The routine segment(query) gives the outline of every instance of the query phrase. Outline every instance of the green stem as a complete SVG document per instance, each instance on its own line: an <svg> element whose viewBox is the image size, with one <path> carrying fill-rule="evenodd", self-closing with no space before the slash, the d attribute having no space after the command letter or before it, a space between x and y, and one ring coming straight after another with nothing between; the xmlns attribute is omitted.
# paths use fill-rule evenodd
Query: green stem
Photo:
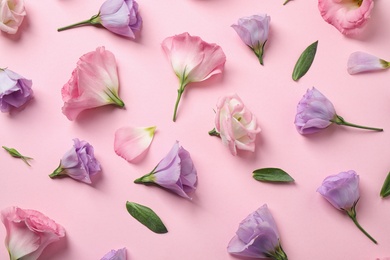
<svg viewBox="0 0 390 260"><path fill-rule="evenodd" d="M185 80L183 80L180 85L179 89L178 90L178 94L175 105L174 110L173 118L173 122L175 122L176 121L177 111L180 100L185 88L185 84L182 82Z"/></svg>
<svg viewBox="0 0 390 260"><path fill-rule="evenodd" d="M125 106L124 102L119 98L118 94L117 94L109 88L106 88L109 90L105 92L111 101L116 105L122 108Z"/></svg>
<svg viewBox="0 0 390 260"><path fill-rule="evenodd" d="M356 209L355 209L357 202L356 202L352 208L353 209L349 210L346 211L348 215L359 229L361 231L374 243L377 244L377 242L371 235L366 232L358 222L356 216Z"/></svg>
<svg viewBox="0 0 390 260"><path fill-rule="evenodd" d="M289 2L291 1L289 0L287 0L282 4L285 5Z"/></svg>
<svg viewBox="0 0 390 260"><path fill-rule="evenodd" d="M60 165L55 169L53 173L48 176L51 178L55 178L59 176L60 176L64 169L60 166L62 166L60 162Z"/></svg>
<svg viewBox="0 0 390 260"><path fill-rule="evenodd" d="M342 125L352 127L363 129L377 131L383 131L383 129L382 128L378 128L363 126L350 123L346 121L340 116L339 117L336 113L335 117L329 122L337 123L335 124Z"/></svg>
<svg viewBox="0 0 390 260"><path fill-rule="evenodd" d="M101 23L100 22L100 16L99 18L100 12L99 14L92 16L90 19L86 20L76 23L66 26L62 27L57 29L58 32L62 31L76 27L87 25L92 25Z"/></svg>
<svg viewBox="0 0 390 260"><path fill-rule="evenodd" d="M282 247L280 243L278 243L280 244L276 247L274 252L269 253L265 254L269 257L270 257L275 260L288 260L288 258Z"/></svg>
<svg viewBox="0 0 390 260"><path fill-rule="evenodd" d="M152 175L153 173L154 172L150 173L139 178L135 180L134 179L134 183L140 184L141 183L154 183L154 176Z"/></svg>
<svg viewBox="0 0 390 260"><path fill-rule="evenodd" d="M207 133L211 136L213 136L220 137L220 133L217 132L215 128L212 129L212 130Z"/></svg>

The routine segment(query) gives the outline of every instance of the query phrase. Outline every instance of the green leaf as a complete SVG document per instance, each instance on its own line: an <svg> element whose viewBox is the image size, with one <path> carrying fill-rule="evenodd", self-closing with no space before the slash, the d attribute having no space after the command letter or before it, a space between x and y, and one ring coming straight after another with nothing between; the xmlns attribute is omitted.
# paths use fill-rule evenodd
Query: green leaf
<svg viewBox="0 0 390 260"><path fill-rule="evenodd" d="M295 65L292 75L293 80L296 81L306 74L309 69L311 66L315 56L317 48L318 42L318 40L307 47L300 56L296 64Z"/></svg>
<svg viewBox="0 0 390 260"><path fill-rule="evenodd" d="M390 194L390 172L389 172L383 184L382 188L380 192L380 196L384 198L385 197L389 196Z"/></svg>
<svg viewBox="0 0 390 260"><path fill-rule="evenodd" d="M15 158L19 158L23 160L28 166L31 166L28 161L28 160L32 160L33 158L25 156L24 156L17 151L17 150L13 148L9 148L5 146L2 146L2 148L6 150L11 156Z"/></svg>
<svg viewBox="0 0 390 260"><path fill-rule="evenodd" d="M144 225L152 231L160 234L167 233L168 231L165 226L162 222L161 220L153 210L145 206L132 202L127 201L126 204L127 211L136 219L142 224Z"/></svg>
<svg viewBox="0 0 390 260"><path fill-rule="evenodd" d="M261 168L263 169L258 169L253 172L253 178L256 180L266 182L294 182L294 180L289 174L282 170L278 168Z"/></svg>

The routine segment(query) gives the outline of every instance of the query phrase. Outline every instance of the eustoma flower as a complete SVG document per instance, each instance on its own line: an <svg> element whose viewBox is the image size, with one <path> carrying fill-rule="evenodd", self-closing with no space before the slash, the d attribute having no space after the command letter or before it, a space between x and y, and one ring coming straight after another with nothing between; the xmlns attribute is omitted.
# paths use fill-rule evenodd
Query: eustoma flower
<svg viewBox="0 0 390 260"><path fill-rule="evenodd" d="M76 180L84 182L90 184L91 181L90 177L101 171L100 164L95 157L94 152L94 148L89 143L85 141L81 141L77 138L73 140L74 144L72 148L67 152L65 153L60 162L60 164L57 168L53 173L49 175L52 178L68 176Z"/></svg>
<svg viewBox="0 0 390 260"><path fill-rule="evenodd" d="M127 259L126 254L126 248L121 248L123 249L113 250L112 250L105 255L100 259L103 260L125 260Z"/></svg>
<svg viewBox="0 0 390 260"><path fill-rule="evenodd" d="M233 155L237 155L237 149L254 152L255 148L256 135L261 131L257 123L256 118L244 104L237 94L231 94L219 98L217 105L217 109L215 119L215 128L208 133L211 135L221 137L222 143L229 147L230 151Z"/></svg>
<svg viewBox="0 0 390 260"><path fill-rule="evenodd" d="M134 39L135 37L134 31L140 31L142 23L142 19L138 11L138 3L133 0L106 0L100 8L99 13L91 17L90 19L83 21L64 27L58 29L58 31L61 31L72 28L85 25L101 25L110 31L117 34Z"/></svg>
<svg viewBox="0 0 390 260"><path fill-rule="evenodd" d="M340 125L348 126L353 127L377 131L383 131L383 129L363 126L353 124L345 121L341 116L337 115L335 109L333 105L323 94L313 87L312 90L308 89L306 93L300 101L297 107L297 113L295 119L295 124L299 133L304 134L310 134L318 132L327 127L333 123Z"/></svg>
<svg viewBox="0 0 390 260"><path fill-rule="evenodd" d="M270 16L266 14L259 15L254 15L247 17L240 18L237 23L232 25L232 26L240 37L243 42L253 51L258 58L261 65L263 65L263 60L264 48L266 43L268 39L269 31Z"/></svg>
<svg viewBox="0 0 390 260"><path fill-rule="evenodd" d="M203 41L200 37L195 36L191 36L187 33L181 34L166 38L162 43L163 50L170 60L173 69L180 82L180 86L178 90L178 94L174 110L173 121L176 121L176 115L179 102L184 91L187 85L192 82L201 82L216 74L222 73L224 65L226 61L226 57L221 47L215 44L211 44Z"/></svg>
<svg viewBox="0 0 390 260"><path fill-rule="evenodd" d="M318 0L318 7L321 14L324 20L335 27L342 33L346 35L359 33L365 25L368 20L370 16L370 13L374 5L374 0Z"/></svg>
<svg viewBox="0 0 390 260"><path fill-rule="evenodd" d="M360 225L357 220L356 215L356 206L360 197L359 188L359 177L355 171L351 170L347 172L342 172L336 175L332 175L325 178L321 186L317 190L322 196L336 208L345 212L353 221L358 228L371 240L376 244L376 240L371 237Z"/></svg>
<svg viewBox="0 0 390 260"><path fill-rule="evenodd" d="M124 102L120 99L118 94L119 84L116 61L114 55L103 47L99 47L94 51L90 52L82 56L77 63L77 67L73 70L71 78L62 88L62 97L64 104L62 111L67 117L70 120L74 120L84 110L111 104L116 105L120 107L124 107Z"/></svg>
<svg viewBox="0 0 390 260"><path fill-rule="evenodd" d="M131 162L137 159L145 153L148 149L153 139L156 128L155 125L151 127L125 127L118 129L115 133L114 147L116 154L120 156L129 162Z"/></svg>
<svg viewBox="0 0 390 260"><path fill-rule="evenodd" d="M244 257L257 258L271 258L275 260L288 260L286 253L283 250L280 241L278 229L271 213L266 204L245 218L240 224L236 234L229 243L227 251L232 254Z"/></svg>
<svg viewBox="0 0 390 260"><path fill-rule="evenodd" d="M32 81L23 77L12 71L8 69L0 69L0 112L9 112L13 109L20 108L24 106L33 96Z"/></svg>
<svg viewBox="0 0 390 260"><path fill-rule="evenodd" d="M387 61L379 58L373 55L363 52L355 52L350 55L350 56L348 60L347 67L348 73L352 75L352 74L356 74L358 73L374 71L387 69L390 68L390 62Z"/></svg>
<svg viewBox="0 0 390 260"><path fill-rule="evenodd" d="M195 168L192 160L188 151L186 150L176 141L174 145L167 155L166 155L150 173L143 176L139 178L134 181L136 183L152 183L156 184L173 192L185 198L191 198L190 195L196 190L197 182L197 172Z"/></svg>
<svg viewBox="0 0 390 260"><path fill-rule="evenodd" d="M65 229L54 221L38 211L26 209L22 209L18 207L10 207L1 211L1 220L5 226L7 234L5 239L5 243L10 256L10 260L36 260L47 246L65 236Z"/></svg>
<svg viewBox="0 0 390 260"><path fill-rule="evenodd" d="M24 0L0 0L0 30L10 34L15 34L18 30L26 15Z"/></svg>

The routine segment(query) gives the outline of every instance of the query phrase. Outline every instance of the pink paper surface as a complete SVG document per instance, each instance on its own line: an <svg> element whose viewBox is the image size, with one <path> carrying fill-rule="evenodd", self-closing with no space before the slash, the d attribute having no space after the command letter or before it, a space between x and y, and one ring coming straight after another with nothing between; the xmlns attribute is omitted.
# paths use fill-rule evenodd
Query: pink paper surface
<svg viewBox="0 0 390 260"><path fill-rule="evenodd" d="M65 239L49 246L39 259L61 260L78 259L88 260L99 259L109 250L127 247L128 259L196 260L201 259L239 259L228 254L226 248L243 218L267 202L279 229L283 247L290 260L367 260L390 255L390 200L380 198L379 192L390 167L390 104L389 71L350 76L346 69L347 59L353 51L364 51L389 60L390 26L390 1L377 1L365 30L359 37L345 37L322 19L317 8L317 1L294 0L283 7L283 0L230 0L138 1L144 24L138 39L134 41L115 35L104 29L90 26L59 32L56 28L86 19L97 13L102 1L42 0L26 2L27 17L16 36L0 34L1 67L7 67L33 81L35 99L21 112L0 115L0 144L15 148L23 154L34 158L31 168L0 150L0 209L13 206L40 211L65 227L67 234ZM125 110L109 106L84 112L72 123L62 113L61 87L68 81L79 57L103 45L116 56L120 80L120 95L126 105ZM178 81L160 45L164 38L183 32L200 36L203 40L220 45L227 56L224 73L201 83L189 85L181 99L176 124L171 121L177 93ZM241 152L235 158L218 138L209 136L207 132L214 127L214 109L218 98L228 93L237 93L256 116L262 131L258 136L255 153ZM133 180L151 171L168 152L176 140L190 152L198 172L199 184L192 202L160 188L134 184ZM337 126L332 126L320 133L310 136L301 136L293 124L297 104L308 88L314 86L332 101L338 113L350 122L384 128L384 132L379 133ZM332 207L316 190L326 176L353 169L359 174L361 196L357 208L359 222L379 243L374 244L358 230L346 215ZM57 167L62 156L72 145L72 138L84 139L92 144L103 171L93 178L93 186L69 179L51 179L47 176ZM145 159L132 165L114 153L114 131L123 126L153 126L157 126L155 138ZM263 67L230 26L241 17L265 12L271 16L271 32L265 50ZM129 215L125 207L126 201L133 201L152 208L162 219L169 231L162 235L153 233ZM252 170L265 167L280 167L294 177L296 184L280 185L257 182L252 177ZM296 83L291 78L292 70L301 52L315 40L319 41L317 54L309 72ZM5 246L0 246L0 260L9 258ZM5 239L5 228L0 224L0 240Z"/></svg>

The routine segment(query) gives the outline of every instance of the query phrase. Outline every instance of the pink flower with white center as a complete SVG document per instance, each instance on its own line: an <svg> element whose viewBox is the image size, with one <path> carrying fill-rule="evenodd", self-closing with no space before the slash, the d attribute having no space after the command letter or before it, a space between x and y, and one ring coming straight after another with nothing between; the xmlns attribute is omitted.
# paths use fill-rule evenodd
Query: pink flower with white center
<svg viewBox="0 0 390 260"><path fill-rule="evenodd" d="M255 152L255 143L257 135L261 130L257 123L256 117L251 112L244 104L237 94L231 94L219 98L217 105L217 109L215 119L215 128L208 133L211 135L216 136L221 138L224 145L228 146L230 151L233 155L237 155L237 149Z"/></svg>
<svg viewBox="0 0 390 260"><path fill-rule="evenodd" d="M324 20L338 29L341 33L346 35L359 33L366 24L370 16L371 11L374 5L374 0L318 0L318 7L321 14Z"/></svg>
<svg viewBox="0 0 390 260"><path fill-rule="evenodd" d="M370 54L363 52L355 52L350 55L350 56L348 60L347 67L348 73L352 75L358 73L374 71L387 69L390 68L390 62L387 61L379 58L371 54Z"/></svg>
<svg viewBox="0 0 390 260"><path fill-rule="evenodd" d="M70 80L62 87L62 97L64 104L62 111L67 117L70 120L75 120L80 113L84 110L112 104L120 107L124 107L124 102L120 99L118 94L119 84L116 61L114 55L103 47L99 47L94 51L90 52L82 56L77 63L77 66L72 73Z"/></svg>
<svg viewBox="0 0 390 260"><path fill-rule="evenodd" d="M0 30L5 32L9 34L15 34L18 30L26 15L24 0L0 0Z"/></svg>
<svg viewBox="0 0 390 260"><path fill-rule="evenodd" d="M45 248L50 244L57 241L61 238L65 236L65 229L54 221L38 211L26 209L22 209L18 207L10 207L1 211L1 219L6 229L7 235L6 233L5 244L10 256L10 260L37 260Z"/></svg>
<svg viewBox="0 0 390 260"><path fill-rule="evenodd" d="M166 38L162 43L162 47L165 53L170 60L173 69L180 82L180 86L178 90L178 95L174 111L173 120L175 122L178 105L182 95L187 85L192 82L200 82L209 78L213 75L222 73L224 65L226 61L226 57L221 47L216 44L211 44L204 41L199 37L190 35L186 32L181 34Z"/></svg>
<svg viewBox="0 0 390 260"><path fill-rule="evenodd" d="M120 156L129 162L135 161L136 160L146 153L153 139L155 133L156 127L152 126L153 127L124 127L117 130L115 134L114 147L116 154Z"/></svg>

